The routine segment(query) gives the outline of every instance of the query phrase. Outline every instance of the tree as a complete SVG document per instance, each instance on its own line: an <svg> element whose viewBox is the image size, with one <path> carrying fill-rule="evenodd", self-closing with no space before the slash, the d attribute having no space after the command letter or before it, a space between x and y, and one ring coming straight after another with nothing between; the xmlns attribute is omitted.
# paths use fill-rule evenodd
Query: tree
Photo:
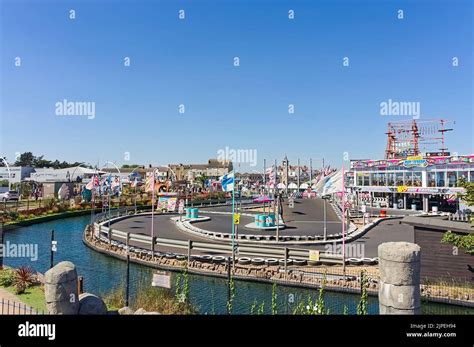
<svg viewBox="0 0 474 347"><path fill-rule="evenodd" d="M461 249L468 254L474 255L474 234L462 235L456 234L449 231L443 235L442 242L451 244L456 247ZM474 206L474 182L467 182L462 179L458 181L458 186L465 188L465 193L458 194L458 197L464 201L465 201L468 206ZM472 218L470 222L473 222Z"/></svg>
<svg viewBox="0 0 474 347"><path fill-rule="evenodd" d="M59 160L52 161L45 159L43 155L39 156L38 157L34 156L32 152L26 152L21 154L19 158L16 161L14 165L17 166L28 166L38 168L51 167L55 169L59 169L77 166L81 164L80 162L69 163L65 161L60 162Z"/></svg>
<svg viewBox="0 0 474 347"><path fill-rule="evenodd" d="M33 152L24 152L26 153L22 153L16 161L14 165L17 166L33 166L33 165L35 161L35 156L31 153Z"/></svg>

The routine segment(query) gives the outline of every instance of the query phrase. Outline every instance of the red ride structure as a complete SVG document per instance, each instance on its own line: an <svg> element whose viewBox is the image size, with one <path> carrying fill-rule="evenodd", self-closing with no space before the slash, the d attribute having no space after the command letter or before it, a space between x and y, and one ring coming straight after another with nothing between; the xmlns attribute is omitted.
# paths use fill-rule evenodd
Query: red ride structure
<svg viewBox="0 0 474 347"><path fill-rule="evenodd" d="M437 152L439 156L445 156L449 154L445 145L445 132L454 130L451 128L446 128L446 125L455 122L442 119L436 119L414 120L408 120L388 123L388 129L386 133L387 137L387 145L385 155L385 159L402 159L408 156L417 156L423 151L433 151Z"/></svg>

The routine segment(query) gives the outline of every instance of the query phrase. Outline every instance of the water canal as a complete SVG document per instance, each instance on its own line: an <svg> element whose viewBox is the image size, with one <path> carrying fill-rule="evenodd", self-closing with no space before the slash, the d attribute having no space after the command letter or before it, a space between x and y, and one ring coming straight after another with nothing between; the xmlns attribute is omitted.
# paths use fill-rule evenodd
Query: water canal
<svg viewBox="0 0 474 347"><path fill-rule="evenodd" d="M84 290L101 296L124 283L127 263L96 252L84 245L82 241L82 234L85 227L90 221L90 216L79 216L42 223L20 228L6 232L3 241L20 244L38 244L38 259L33 261L28 258L5 258L5 264L14 267L29 265L35 270L43 273L49 269L50 259L51 230L55 229L55 238L58 243L58 250L55 254L55 263L65 260L71 261L77 266L78 274L84 276ZM194 275L189 275L190 300L197 307L199 314L226 314L227 284L226 279ZM242 281L236 281L236 292L234 304L234 312L240 314L248 314L254 301L265 302L265 311L269 314L272 294L272 286L268 284ZM291 312L299 300L306 300L309 295L316 299L318 294L316 290L278 286L277 291L278 311L282 313ZM350 314L355 314L360 297L359 295L325 292L325 303L331 314L342 314L346 305ZM131 264L131 301L138 283L151 283L152 269L139 265ZM463 314L472 314L474 310L455 306L429 303L423 303L423 309L424 313ZM378 314L378 301L376 297L369 297L368 304L369 314ZM288 302L291 296L294 296L294 303Z"/></svg>

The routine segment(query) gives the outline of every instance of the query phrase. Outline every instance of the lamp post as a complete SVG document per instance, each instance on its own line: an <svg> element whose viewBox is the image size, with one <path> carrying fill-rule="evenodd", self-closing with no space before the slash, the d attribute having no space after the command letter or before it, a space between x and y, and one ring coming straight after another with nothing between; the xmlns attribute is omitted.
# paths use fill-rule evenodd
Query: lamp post
<svg viewBox="0 0 474 347"><path fill-rule="evenodd" d="M6 166L7 168L9 180L8 178L8 189L10 192L11 188L11 173L10 168L7 161L2 157L0 157L0 158Z"/></svg>

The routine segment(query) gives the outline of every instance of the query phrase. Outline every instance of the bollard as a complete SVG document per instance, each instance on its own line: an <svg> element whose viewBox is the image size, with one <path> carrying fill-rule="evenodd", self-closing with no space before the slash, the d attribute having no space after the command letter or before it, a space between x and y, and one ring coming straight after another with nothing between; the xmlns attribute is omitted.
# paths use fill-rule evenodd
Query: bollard
<svg viewBox="0 0 474 347"><path fill-rule="evenodd" d="M420 258L421 254L419 246L413 243L403 242L389 242L379 245L378 250L380 279L379 290L379 308L380 314L421 314L420 291Z"/></svg>

